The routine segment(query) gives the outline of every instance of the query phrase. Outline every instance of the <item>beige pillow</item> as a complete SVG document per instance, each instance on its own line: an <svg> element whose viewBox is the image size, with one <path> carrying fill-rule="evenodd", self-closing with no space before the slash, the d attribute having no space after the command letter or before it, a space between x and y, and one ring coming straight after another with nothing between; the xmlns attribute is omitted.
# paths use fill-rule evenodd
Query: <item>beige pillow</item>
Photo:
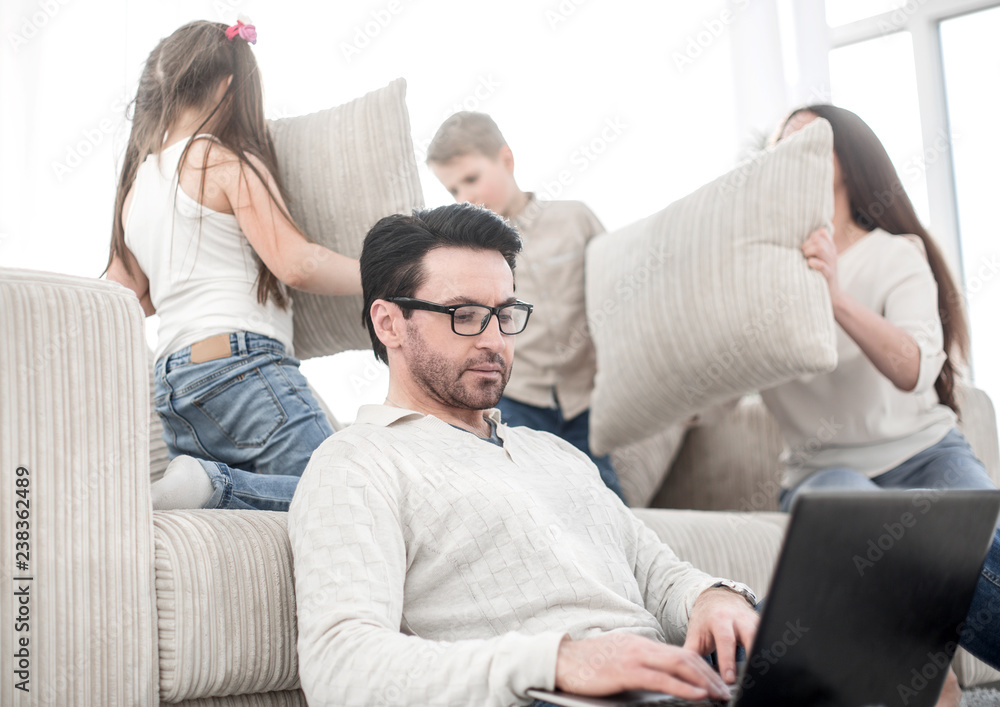
<svg viewBox="0 0 1000 707"><path fill-rule="evenodd" d="M796 134L649 218L591 241L586 255L587 313L598 362L590 419L592 448L599 454L655 434L671 423L685 420L701 409L750 391L769 388L806 374L831 371L836 365L835 327L824 277L808 267L799 247L811 231L829 222L832 216L832 132L828 122L818 119Z"/></svg>
<svg viewBox="0 0 1000 707"><path fill-rule="evenodd" d="M289 194L291 215L311 239L337 252L358 258L367 231L382 217L396 213L407 213L424 205L405 102L406 81L398 78L387 86L338 107L303 116L269 122L278 161L279 172ZM361 322L362 296L334 297L294 292L294 350L299 359L328 355L346 350L371 348L369 336Z"/></svg>

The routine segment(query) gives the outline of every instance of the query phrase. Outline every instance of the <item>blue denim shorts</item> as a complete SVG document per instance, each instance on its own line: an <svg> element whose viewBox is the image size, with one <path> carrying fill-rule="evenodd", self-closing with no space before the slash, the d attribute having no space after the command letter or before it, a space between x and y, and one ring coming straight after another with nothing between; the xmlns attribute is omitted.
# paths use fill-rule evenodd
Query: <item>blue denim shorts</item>
<svg viewBox="0 0 1000 707"><path fill-rule="evenodd" d="M184 454L260 474L301 475L312 453L333 431L299 369L299 360L285 354L283 344L271 338L248 332L230 333L231 356L199 363L191 363L189 346L156 361L154 407L163 421L165 442L171 457Z"/></svg>

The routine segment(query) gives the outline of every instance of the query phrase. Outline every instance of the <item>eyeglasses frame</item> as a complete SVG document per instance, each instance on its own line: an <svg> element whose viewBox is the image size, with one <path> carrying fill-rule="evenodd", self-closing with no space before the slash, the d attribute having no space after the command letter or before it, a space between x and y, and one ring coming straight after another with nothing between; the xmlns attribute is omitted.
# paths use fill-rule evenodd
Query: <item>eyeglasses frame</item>
<svg viewBox="0 0 1000 707"><path fill-rule="evenodd" d="M458 335L467 337L480 335L488 326L493 317L497 317L499 327L499 311L505 308L520 305L527 308L527 315L523 328L514 334L506 333L500 325L500 332L505 335L512 336L522 333L526 327L533 311L533 305L519 300L494 307L472 302L453 305L444 305L420 299L405 297L390 297L384 299L404 308L450 314L452 332ZM472 334L465 334L458 332L455 328L455 312L460 308L466 306L473 306L485 308L490 312L479 332Z"/></svg>

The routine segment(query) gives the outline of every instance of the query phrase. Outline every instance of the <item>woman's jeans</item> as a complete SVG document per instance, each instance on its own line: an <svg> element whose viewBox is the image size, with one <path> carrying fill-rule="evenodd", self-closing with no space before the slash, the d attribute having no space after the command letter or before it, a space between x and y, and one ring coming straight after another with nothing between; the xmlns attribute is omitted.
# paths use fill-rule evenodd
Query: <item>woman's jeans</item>
<svg viewBox="0 0 1000 707"><path fill-rule="evenodd" d="M608 456L595 456L591 451L589 444L589 410L584 412L569 420L564 419L561 408L544 408L523 403L503 396L496 406L500 411L502 421L509 426L524 426L532 429L551 433L565 440L588 456L598 468L602 480L624 503L625 499L617 475Z"/></svg>
<svg viewBox="0 0 1000 707"><path fill-rule="evenodd" d="M780 502L781 510L789 511L800 492L818 489L853 489L861 491L876 491L880 489L906 489L991 490L996 488L983 465L975 455L965 438L957 429L953 429L938 443L924 450L893 469L871 479L852 469L834 468L818 471L790 490L782 490ZM959 644L972 654L995 668L1000 669L1000 568L1000 531L996 531L982 570L967 618L961 627Z"/></svg>
<svg viewBox="0 0 1000 707"><path fill-rule="evenodd" d="M240 332L230 334L231 356L201 363L190 362L190 347L186 347L156 362L154 407L163 421L164 437L170 457L186 454L199 460L216 489L205 508L286 510L311 454L334 431L300 373L298 360L285 355L282 343L263 335Z"/></svg>

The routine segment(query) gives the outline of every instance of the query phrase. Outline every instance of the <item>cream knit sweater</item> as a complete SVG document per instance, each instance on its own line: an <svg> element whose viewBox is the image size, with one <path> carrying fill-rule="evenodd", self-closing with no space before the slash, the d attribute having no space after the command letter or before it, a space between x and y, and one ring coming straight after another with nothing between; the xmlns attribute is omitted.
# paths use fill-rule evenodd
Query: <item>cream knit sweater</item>
<svg viewBox="0 0 1000 707"><path fill-rule="evenodd" d="M682 562L605 487L592 463L576 449L550 434L498 425L502 448L430 416L385 406L365 406L355 424L333 435L315 452L291 504L288 523L294 559L300 681L310 705L526 705L528 687L553 688L558 645L565 634L577 638L614 630L629 630L660 641L682 642L696 596L719 580Z"/></svg>

